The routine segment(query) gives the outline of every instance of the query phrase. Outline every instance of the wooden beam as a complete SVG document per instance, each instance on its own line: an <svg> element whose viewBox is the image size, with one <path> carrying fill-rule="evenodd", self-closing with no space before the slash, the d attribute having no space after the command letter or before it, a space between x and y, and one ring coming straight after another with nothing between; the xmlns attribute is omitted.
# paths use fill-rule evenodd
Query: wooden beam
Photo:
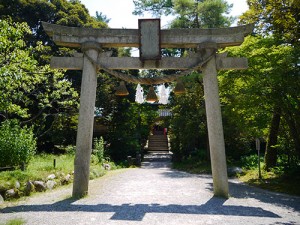
<svg viewBox="0 0 300 225"><path fill-rule="evenodd" d="M195 57L184 57L180 58L166 57L158 61L152 60L148 60L143 63L138 57L106 57L104 56L99 58L99 63L109 69L114 70L144 69L165 69L182 70L195 67L199 63L199 59ZM72 70L82 70L83 66L83 57L52 57L50 64L52 68L58 68ZM217 57L216 63L218 70L239 69L245 69L248 67L247 58Z"/></svg>
<svg viewBox="0 0 300 225"><path fill-rule="evenodd" d="M103 47L139 47L139 33L137 29L98 29L78 27L68 27L42 22L44 29L49 36L52 37L54 42L58 45L68 47L73 47L80 48L82 43L89 41L93 41L100 44ZM244 41L244 37L251 33L253 29L253 24L243 26L224 28L202 29L175 29L161 30L161 48L196 48L200 43L207 42L215 42L219 48L239 45Z"/></svg>

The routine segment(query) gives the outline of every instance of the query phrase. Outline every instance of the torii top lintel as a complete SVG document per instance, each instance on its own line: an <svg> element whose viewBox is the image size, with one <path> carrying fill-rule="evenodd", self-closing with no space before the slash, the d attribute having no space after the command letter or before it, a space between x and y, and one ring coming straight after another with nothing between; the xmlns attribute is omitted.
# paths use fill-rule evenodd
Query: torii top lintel
<svg viewBox="0 0 300 225"><path fill-rule="evenodd" d="M101 44L102 47L139 47L140 40L139 39L139 29L101 29L77 27L69 27L42 22L43 27L46 32L53 40L58 45L68 47L76 47L80 48L82 43L89 41L92 41ZM247 25L234 27L224 28L198 29L164 29L160 31L161 39L161 48L196 48L200 43L211 42L216 43L217 47L220 48L231 46L237 46L243 43L245 37L253 31L254 24L249 24Z"/></svg>

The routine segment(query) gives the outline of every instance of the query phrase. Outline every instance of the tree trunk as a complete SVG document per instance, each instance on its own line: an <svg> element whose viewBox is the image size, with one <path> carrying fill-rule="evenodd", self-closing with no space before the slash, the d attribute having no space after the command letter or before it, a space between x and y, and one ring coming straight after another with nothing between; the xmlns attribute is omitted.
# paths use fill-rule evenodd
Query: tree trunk
<svg viewBox="0 0 300 225"><path fill-rule="evenodd" d="M265 158L265 166L266 170L270 170L269 169L276 166L277 160L277 149L276 144L277 146L277 140L279 129L280 122L281 116L281 109L278 107L274 107L274 110L270 128L266 147Z"/></svg>
<svg viewBox="0 0 300 225"><path fill-rule="evenodd" d="M298 128L297 130L297 125L295 120L291 114L287 115L285 119L286 119L287 124L288 124L291 136L294 142L295 150L298 157L300 157L300 136Z"/></svg>

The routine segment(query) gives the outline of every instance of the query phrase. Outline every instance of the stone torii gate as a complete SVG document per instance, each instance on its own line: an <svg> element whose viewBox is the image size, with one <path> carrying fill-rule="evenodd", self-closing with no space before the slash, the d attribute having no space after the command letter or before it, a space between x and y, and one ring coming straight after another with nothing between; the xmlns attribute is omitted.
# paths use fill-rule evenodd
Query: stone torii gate
<svg viewBox="0 0 300 225"><path fill-rule="evenodd" d="M228 198L228 182L223 129L217 75L217 70L240 69L247 69L247 58L231 58L223 54L215 54L218 48L241 45L245 36L252 32L253 25L226 28L210 29L172 29L160 30L160 19L144 19L139 21L139 29L98 29L61 26L42 22L44 29L58 46L81 48L82 52L70 57L51 57L51 67L72 70L83 70L81 87L79 116L74 167L73 197L82 197L88 193L90 158L91 154L95 103L97 82L97 69L103 69L110 72L114 75L113 70L144 69L164 69L185 70L193 68L193 70L201 70L203 74L205 101L210 149L211 163L213 179L214 195ZM111 57L103 48L138 47L140 51L140 57ZM182 58L165 57L161 58L161 48L197 48L197 52ZM173 80L166 78L158 81L152 80L130 80L131 82L148 84L169 82Z"/></svg>

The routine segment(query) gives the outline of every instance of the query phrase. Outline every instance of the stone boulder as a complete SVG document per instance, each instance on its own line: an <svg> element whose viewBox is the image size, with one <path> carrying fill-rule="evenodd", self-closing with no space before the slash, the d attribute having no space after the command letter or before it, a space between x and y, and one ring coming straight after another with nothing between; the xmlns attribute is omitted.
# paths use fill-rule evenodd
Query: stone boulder
<svg viewBox="0 0 300 225"><path fill-rule="evenodd" d="M67 176L62 177L61 182L62 185L65 185L70 183L72 179L71 175L69 174L65 175Z"/></svg>
<svg viewBox="0 0 300 225"><path fill-rule="evenodd" d="M229 177L233 177L239 175L237 174L242 174L244 172L242 168L238 167L230 167L227 169L228 175Z"/></svg>
<svg viewBox="0 0 300 225"><path fill-rule="evenodd" d="M28 181L25 186L24 191L25 195L29 196L31 193L32 192L35 190L35 187L31 181Z"/></svg>
<svg viewBox="0 0 300 225"><path fill-rule="evenodd" d="M19 181L15 181L15 185L14 185L16 189L20 189L21 186Z"/></svg>
<svg viewBox="0 0 300 225"><path fill-rule="evenodd" d="M103 166L104 169L107 170L111 170L111 166L108 164L104 163Z"/></svg>
<svg viewBox="0 0 300 225"><path fill-rule="evenodd" d="M56 175L54 174L50 174L47 178L47 180L52 180L56 178Z"/></svg>
<svg viewBox="0 0 300 225"><path fill-rule="evenodd" d="M14 189L10 189L6 191L5 195L5 199L7 199L18 198L19 196L18 191Z"/></svg>
<svg viewBox="0 0 300 225"><path fill-rule="evenodd" d="M4 199L0 193L0 204L4 203Z"/></svg>
<svg viewBox="0 0 300 225"><path fill-rule="evenodd" d="M52 180L48 180L46 183L46 185L47 189L48 189L52 190L56 185L57 183L56 182Z"/></svg>
<svg viewBox="0 0 300 225"><path fill-rule="evenodd" d="M33 181L33 185L34 185L36 191L41 192L45 191L46 190L46 186L45 182L41 181Z"/></svg>

